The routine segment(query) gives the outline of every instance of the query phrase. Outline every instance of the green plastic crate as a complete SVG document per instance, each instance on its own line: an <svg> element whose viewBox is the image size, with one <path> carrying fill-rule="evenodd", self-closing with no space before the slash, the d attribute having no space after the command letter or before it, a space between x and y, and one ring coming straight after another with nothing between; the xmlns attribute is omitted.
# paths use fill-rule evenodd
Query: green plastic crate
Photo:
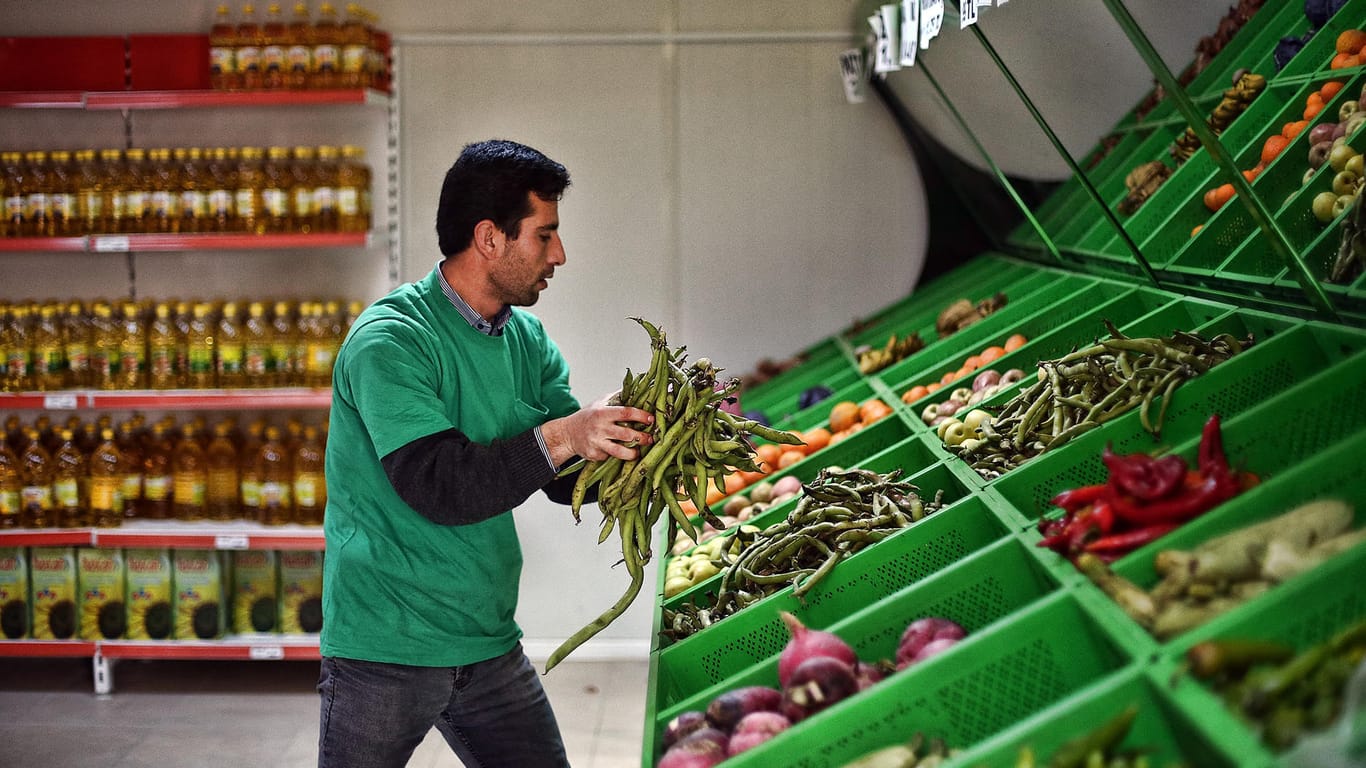
<svg viewBox="0 0 1366 768"><path fill-rule="evenodd" d="M1162 680L1137 667L1131 667L1120 671L1031 716L945 764L945 768L1007 768L1014 766L1022 748L1031 747L1039 765L1047 765L1049 759L1062 745L1119 715L1131 706L1137 706L1137 713L1121 748L1145 750L1151 765L1162 766L1177 763L1200 768L1253 768L1259 764L1246 761L1244 754L1226 752L1195 716L1180 705L1168 692Z"/></svg>
<svg viewBox="0 0 1366 768"><path fill-rule="evenodd" d="M800 411L798 399L801 393L814 386L823 386L836 390L854 385L860 381L860 375L854 362L845 355L818 363L800 365L761 385L748 390L741 390L739 398L744 411L757 410L763 412L771 424L776 424Z"/></svg>
<svg viewBox="0 0 1366 768"><path fill-rule="evenodd" d="M1129 664L1128 656L1103 626L1065 592L1056 592L968 637L947 652L902 671L858 695L804 721L763 744L732 759L735 768L837 768L871 750L919 731L944 738L951 746L970 747L1044 707L1064 699ZM859 637L881 631L885 649L870 648L874 655L890 653L900 629L913 617L924 615L935 605L921 602L908 592L903 596L916 604L874 606L831 629L846 637ZM971 580L972 570L965 563L961 574Z"/></svg>
<svg viewBox="0 0 1366 768"><path fill-rule="evenodd" d="M829 629L851 644L861 661L892 660L901 632L911 621L924 616L939 616L958 622L970 635L981 631L1015 612L1030 605L1056 589L1057 585L1013 540L1003 539L965 557L962 561L920 581L901 586L878 601L832 624ZM711 700L729 690L750 685L777 686L777 656L790 635L779 619L783 641L774 651L740 671L658 712L655 724L656 739L670 719L688 710L704 711ZM897 674L910 674L909 669Z"/></svg>
<svg viewBox="0 0 1366 768"><path fill-rule="evenodd" d="M912 477L927 498L937 489L946 489L946 507L882 541L868 547L842 561L801 599L795 597L788 586L695 634L659 648L656 675L651 685L657 709L664 709L780 651L789 636L776 611L789 610L813 626L826 627L856 610L950 565L1009 533L1000 520L978 499L966 496L957 480L940 465ZM686 592L663 604L674 609L693 595ZM714 577L700 587L713 596L720 577Z"/></svg>
<svg viewBox="0 0 1366 768"><path fill-rule="evenodd" d="M1174 394L1162 429L1161 440L1169 445L1197 438L1210 414L1217 412L1225 419L1244 412L1345 359L1357 355L1366 343L1366 338L1326 326L1298 326L1267 339L1263 327L1261 340L1243 353L1182 384ZM1069 451L1068 462L1045 456L1004 475L992 487L1029 520L1035 520L1049 509L1049 500L1062 490L1106 481L1107 475L1098 456L1107 442L1119 453L1144 452L1161 446L1141 428L1137 411L1123 415L1094 432L1081 436L1058 452Z"/></svg>
<svg viewBox="0 0 1366 768"><path fill-rule="evenodd" d="M1328 71L1335 52L1336 39L1343 30L1354 28L1362 28L1366 23L1366 3L1361 0L1348 0L1348 2L1324 24L1295 56L1276 76L1276 80L1292 80L1316 73L1322 73Z"/></svg>

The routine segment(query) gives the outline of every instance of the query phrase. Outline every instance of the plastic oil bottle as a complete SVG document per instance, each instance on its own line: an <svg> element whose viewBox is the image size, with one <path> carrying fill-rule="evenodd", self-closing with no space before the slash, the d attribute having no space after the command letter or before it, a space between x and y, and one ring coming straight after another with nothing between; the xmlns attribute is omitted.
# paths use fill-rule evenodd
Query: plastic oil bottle
<svg viewBox="0 0 1366 768"><path fill-rule="evenodd" d="M264 151L258 147L243 147L239 150L234 201L235 214L239 231L261 235L265 230L265 213L262 202L262 193L265 181L263 162Z"/></svg>
<svg viewBox="0 0 1366 768"><path fill-rule="evenodd" d="M271 364L272 344L272 327L267 317L264 302L253 301L248 304L246 320L242 323L241 331L243 347L243 362L244 386L257 388L272 386L273 368Z"/></svg>
<svg viewBox="0 0 1366 768"><path fill-rule="evenodd" d="M172 517L173 482L172 477L173 468L172 461L173 446L167 425L163 422L157 422L152 426L143 457L142 488L142 499L138 506L138 517L146 519L168 519Z"/></svg>
<svg viewBox="0 0 1366 768"><path fill-rule="evenodd" d="M94 526L104 528L121 526L124 516L123 480L124 459L116 443L114 430L110 427L103 427L100 431L100 442L89 456L89 505L91 522Z"/></svg>
<svg viewBox="0 0 1366 768"><path fill-rule="evenodd" d="M121 303L118 327L119 366L118 387L122 389L141 389L147 386L147 352L141 308L137 302L129 300Z"/></svg>
<svg viewBox="0 0 1366 768"><path fill-rule="evenodd" d="M24 156L23 182L21 187L24 198L24 228L22 232L25 236L43 237L52 235L49 202L49 183L47 163L47 153L43 151L28 151Z"/></svg>
<svg viewBox="0 0 1366 768"><path fill-rule="evenodd" d="M285 85L287 32L280 5L273 1L267 7L266 15L261 30L261 55L262 87L266 89L282 89Z"/></svg>
<svg viewBox="0 0 1366 768"><path fill-rule="evenodd" d="M338 190L338 164L339 152L337 147L324 145L316 149L317 159L314 169L313 203L312 208L318 232L337 232L339 227Z"/></svg>
<svg viewBox="0 0 1366 768"><path fill-rule="evenodd" d="M184 388L189 387L190 327L192 316L192 303L185 300L175 300L167 303L172 305L172 322L175 329L176 347L176 387Z"/></svg>
<svg viewBox="0 0 1366 768"><path fill-rule="evenodd" d="M341 31L337 18L335 6L330 2L322 2L319 7L319 15L311 29L312 51L312 63L310 87L317 89L334 89L339 87L341 44Z"/></svg>
<svg viewBox="0 0 1366 768"><path fill-rule="evenodd" d="M176 387L179 377L177 366L177 336L171 313L171 305L164 301L155 303L152 316L147 328L147 382L150 389L170 389Z"/></svg>
<svg viewBox="0 0 1366 768"><path fill-rule="evenodd" d="M193 303L188 328L188 352L187 385L192 388L213 388L215 384L215 330L210 317L211 304L202 301Z"/></svg>
<svg viewBox="0 0 1366 768"><path fill-rule="evenodd" d="M32 387L31 344L31 311L26 303L18 303L10 307L8 320L5 324L4 332L5 376L5 390L13 392L27 391Z"/></svg>
<svg viewBox="0 0 1366 768"><path fill-rule="evenodd" d="M326 487L323 474L324 454L317 427L310 425L303 427L301 442L294 451L293 459L295 522L307 525L321 525L326 504Z"/></svg>
<svg viewBox="0 0 1366 768"><path fill-rule="evenodd" d="M208 478L206 456L199 440L199 426L193 422L188 422L182 427L180 439L176 442L172 457L173 514L175 519L190 521L207 519L206 492Z"/></svg>
<svg viewBox="0 0 1366 768"><path fill-rule="evenodd" d="M316 173L316 152L311 146L295 146L292 151L289 172L291 179L292 196L291 201L291 221L294 232L307 233L318 229L315 203Z"/></svg>
<svg viewBox="0 0 1366 768"><path fill-rule="evenodd" d="M263 77L261 55L261 30L255 16L255 6L249 3L242 7L240 18L235 31L235 50L236 67L241 79L241 88L249 90L254 90L263 88Z"/></svg>
<svg viewBox="0 0 1366 768"><path fill-rule="evenodd" d="M91 306L90 343L90 386L97 389L110 390L117 388L120 362L119 340L111 306L107 301L97 300Z"/></svg>
<svg viewBox="0 0 1366 768"><path fill-rule="evenodd" d="M220 421L214 426L213 438L205 452L205 460L207 468L207 480L205 502L206 517L212 520L234 520L239 514L239 495L240 491L239 460L236 448L230 438L232 423L228 421Z"/></svg>
<svg viewBox="0 0 1366 768"><path fill-rule="evenodd" d="M239 88L242 84L236 70L235 47L235 26L232 21L229 6L221 3L216 9L214 22L209 32L210 76L210 87L220 90Z"/></svg>
<svg viewBox="0 0 1366 768"><path fill-rule="evenodd" d="M270 358L272 369L271 385L281 387L298 385L300 381L300 368L298 355L299 335L290 301L278 300L273 304L271 319L272 334Z"/></svg>
<svg viewBox="0 0 1366 768"><path fill-rule="evenodd" d="M76 150L74 168L72 174L75 188L74 229L73 234L97 234L105 231L102 186L104 182L102 169L98 162L95 150L87 149Z"/></svg>
<svg viewBox="0 0 1366 768"><path fill-rule="evenodd" d="M170 148L157 148L149 151L149 212L146 231L157 233L172 233L178 231L179 195L180 188L179 169L172 161Z"/></svg>
<svg viewBox="0 0 1366 768"><path fill-rule="evenodd" d="M367 232L370 228L370 171L363 161L364 151L361 147L354 145L344 145L341 150L341 159L337 167L337 194L338 228L340 232L360 233Z"/></svg>
<svg viewBox="0 0 1366 768"><path fill-rule="evenodd" d="M66 369L59 318L60 306L54 302L49 301L42 305L32 331L32 353L30 357L32 368L32 377L33 389L41 391L61 390L66 384Z"/></svg>
<svg viewBox="0 0 1366 768"><path fill-rule="evenodd" d="M223 388L238 388L246 386L244 337L239 307L236 301L227 301L223 305L218 318L215 331L216 367L217 386Z"/></svg>
<svg viewBox="0 0 1366 768"><path fill-rule="evenodd" d="M0 439L0 529L18 528L23 522L22 503L22 492L23 486L20 479L18 457L6 441Z"/></svg>
<svg viewBox="0 0 1366 768"><path fill-rule="evenodd" d="M53 150L49 156L49 181L50 189L48 201L51 220L51 235L65 237L79 235L79 229L75 218L77 210L75 202L76 189L72 153L68 150Z"/></svg>
<svg viewBox="0 0 1366 768"><path fill-rule="evenodd" d="M207 196L203 187L202 150L197 147L179 147L172 150L172 161L177 170L178 182L177 220L176 225L177 231L181 233L195 233L199 231L201 223L208 214Z"/></svg>
<svg viewBox="0 0 1366 768"><path fill-rule="evenodd" d="M26 235L24 220L26 205L24 190L24 170L22 153L13 151L0 152L0 163L3 167L3 173L0 177L0 188L3 192L4 218L3 234L7 237L22 237Z"/></svg>
<svg viewBox="0 0 1366 768"><path fill-rule="evenodd" d="M120 485L123 502L123 515L125 519L133 519L142 515L144 463L145 453L134 421L127 420L120 423L117 431L116 442L121 458Z"/></svg>
<svg viewBox="0 0 1366 768"><path fill-rule="evenodd" d="M239 516L243 519L255 522L260 520L260 478L258 464L258 455L264 440L265 422L259 419L248 424L238 449L239 503Z"/></svg>
<svg viewBox="0 0 1366 768"><path fill-rule="evenodd" d="M263 213L262 231L276 233L290 232L293 228L290 207L292 192L292 177L289 166L289 150L281 145L268 148L263 168L261 198Z"/></svg>
<svg viewBox="0 0 1366 768"><path fill-rule="evenodd" d="M92 524L82 492L82 483L87 474L85 456L75 444L73 431L69 428L63 428L59 431L60 443L53 455L53 480L54 516L58 527L84 527Z"/></svg>
<svg viewBox="0 0 1366 768"><path fill-rule="evenodd" d="M267 525L279 525L291 522L293 516L291 492L292 482L291 461L282 441L280 428L274 424L265 428L264 441L257 452L256 473L260 484L259 495L258 522Z"/></svg>
<svg viewBox="0 0 1366 768"><path fill-rule="evenodd" d="M232 232L236 223L234 217L233 200L236 190L236 170L230 162L227 148L215 147L207 151L205 164L207 215L200 227L201 232Z"/></svg>
<svg viewBox="0 0 1366 768"><path fill-rule="evenodd" d="M124 151L125 160L120 179L120 191L122 206L121 231L127 233L139 233L149 231L149 222L151 210L151 181L146 160L146 150L139 148L131 148Z"/></svg>
<svg viewBox="0 0 1366 768"><path fill-rule="evenodd" d="M286 52L287 66L285 74L285 86L290 89L304 89L308 87L312 69L311 21L308 6L303 2L298 2L293 7L293 16L286 31L287 48Z"/></svg>
<svg viewBox="0 0 1366 768"><path fill-rule="evenodd" d="M60 326L62 336L63 356L65 361L68 387L84 387L89 385L90 347L90 320L86 313L84 305L80 300L70 300L64 305Z"/></svg>
<svg viewBox="0 0 1366 768"><path fill-rule="evenodd" d="M124 179L124 162L123 151L116 149L102 149L99 153L100 192L102 217L98 228L90 233L115 233L123 231L124 226L123 221L125 214L123 189Z"/></svg>
<svg viewBox="0 0 1366 768"><path fill-rule="evenodd" d="M30 426L25 429L27 444L19 455L19 475L21 483L21 500L23 511L22 526L33 528L52 527L55 522L53 515L53 469L51 456L39 439L37 427Z"/></svg>
<svg viewBox="0 0 1366 768"><path fill-rule="evenodd" d="M356 3L348 3L345 7L346 14L340 30L341 50L341 62L338 85L343 88L363 88L369 85L368 67L369 59L370 35L360 6Z"/></svg>

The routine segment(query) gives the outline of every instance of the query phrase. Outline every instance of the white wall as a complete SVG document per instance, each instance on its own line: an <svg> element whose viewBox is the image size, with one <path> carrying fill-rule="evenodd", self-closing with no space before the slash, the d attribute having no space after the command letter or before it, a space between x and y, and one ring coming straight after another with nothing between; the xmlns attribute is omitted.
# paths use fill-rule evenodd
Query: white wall
<svg viewBox="0 0 1366 768"><path fill-rule="evenodd" d="M626 317L639 314L664 325L672 340L740 375L763 356L784 357L911 291L926 254L926 201L919 174L889 118L873 97L859 106L844 103L835 54L863 36L867 2L814 0L777 3L724 0L628 0L418 3L414 0L371 1L400 44L402 280L423 276L438 257L432 222L441 176L464 143L492 136L522 139L567 164L575 181L560 209L568 261L536 308L573 365L575 390L584 401L615 388L626 365L638 369L649 358L644 336ZM1140 97L1151 79L1094 0L1020 0L984 14L984 27L1076 153L1082 151ZM595 546L596 525L573 528L566 510L535 500L518 513L527 558L521 614L530 649L544 653L613 602L627 584L612 546ZM191 254L143 259L136 274L141 295L337 290L377 294L384 289L384 265L352 253L334 255ZM1004 168L1019 173L1057 178L1061 165L971 38L948 25L926 58ZM8 0L0 35L205 31L215 3ZM128 280L126 263L81 256L6 257L0 264L0 299L30 295L95 296L123 290ZM360 129L333 116L282 111L268 122L214 111L136 117L139 128L168 138L244 143L261 130L346 135ZM14 114L0 114L0 144L21 148L71 144L92 131L117 146L119 124L108 115ZM1226 4L1223 0L1135 0L1135 14L1169 32L1159 42L1179 66ZM643 595L633 608L578 655L644 655L649 645L653 596ZM937 136L970 160L974 158L916 72L905 72L890 81ZM1179 25L1158 23L1170 13L1201 15Z"/></svg>

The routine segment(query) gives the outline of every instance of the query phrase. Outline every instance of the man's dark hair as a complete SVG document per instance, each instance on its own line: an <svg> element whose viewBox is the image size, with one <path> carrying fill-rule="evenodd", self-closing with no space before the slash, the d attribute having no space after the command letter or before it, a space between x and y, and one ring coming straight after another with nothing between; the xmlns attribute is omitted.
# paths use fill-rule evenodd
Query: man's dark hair
<svg viewBox="0 0 1366 768"><path fill-rule="evenodd" d="M571 182L566 168L533 148L511 141L495 139L466 145L445 176L438 205L436 229L441 253L447 256L463 251L472 242L475 224L488 218L511 239L519 237L520 221L531 213L530 192L545 201L558 201Z"/></svg>

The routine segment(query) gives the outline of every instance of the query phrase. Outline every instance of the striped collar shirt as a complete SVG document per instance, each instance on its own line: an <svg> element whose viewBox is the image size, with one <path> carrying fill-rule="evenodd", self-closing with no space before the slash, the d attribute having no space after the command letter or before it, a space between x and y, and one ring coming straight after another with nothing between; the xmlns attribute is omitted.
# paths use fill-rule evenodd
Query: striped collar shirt
<svg viewBox="0 0 1366 768"><path fill-rule="evenodd" d="M453 287L449 284L440 268L440 262L438 262L437 271L441 288L446 297L469 324L476 330L488 336L501 336L504 327L511 317L511 307L506 305L493 317L491 321L484 318L465 301Z"/></svg>

